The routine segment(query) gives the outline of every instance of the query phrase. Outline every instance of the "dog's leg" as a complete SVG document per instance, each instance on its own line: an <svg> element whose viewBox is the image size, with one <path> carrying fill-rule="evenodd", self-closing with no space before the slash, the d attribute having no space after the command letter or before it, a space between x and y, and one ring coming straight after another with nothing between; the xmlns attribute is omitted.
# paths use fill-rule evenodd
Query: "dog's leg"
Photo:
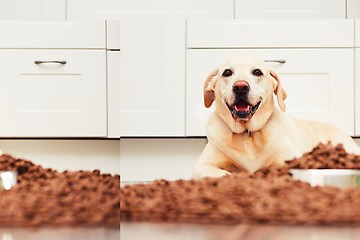
<svg viewBox="0 0 360 240"><path fill-rule="evenodd" d="M193 169L192 173L192 177L195 179L206 177L210 177L217 178L227 175L231 173L221 168L227 161L227 156L225 155L210 143L208 143L205 148L201 155L199 160Z"/></svg>
<svg viewBox="0 0 360 240"><path fill-rule="evenodd" d="M217 167L211 166L202 165L198 165L193 169L192 176L193 179L199 179L205 177L217 178L222 177L231 173L225 170L221 169Z"/></svg>

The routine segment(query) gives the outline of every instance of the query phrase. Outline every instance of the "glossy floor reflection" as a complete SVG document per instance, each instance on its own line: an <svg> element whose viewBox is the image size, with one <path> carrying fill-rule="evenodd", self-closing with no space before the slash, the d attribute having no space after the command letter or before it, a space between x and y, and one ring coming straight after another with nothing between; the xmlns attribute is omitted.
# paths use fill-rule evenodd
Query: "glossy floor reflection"
<svg viewBox="0 0 360 240"><path fill-rule="evenodd" d="M37 229L25 228L0 228L0 240L76 240L120 240L120 229L96 228L75 228L65 227L63 228L41 228Z"/></svg>
<svg viewBox="0 0 360 240"><path fill-rule="evenodd" d="M360 239L360 227L352 226L294 226L272 225L247 225L243 224L237 225L208 225L186 224L164 223L121 223L121 240L141 240L145 239L150 240L184 240L188 239L205 240L258 240L262 239L271 240L303 240L307 239L316 240L354 240Z"/></svg>

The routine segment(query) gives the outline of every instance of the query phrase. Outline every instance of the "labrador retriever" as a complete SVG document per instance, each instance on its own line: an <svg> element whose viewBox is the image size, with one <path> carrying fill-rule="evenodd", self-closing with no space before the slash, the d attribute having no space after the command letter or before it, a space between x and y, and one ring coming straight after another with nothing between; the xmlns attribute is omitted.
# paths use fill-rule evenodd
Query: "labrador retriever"
<svg viewBox="0 0 360 240"><path fill-rule="evenodd" d="M220 177L240 170L250 172L254 172L264 166L281 165L286 161L298 157L311 150L320 143L342 144L347 152L360 155L360 148L351 137L338 128L329 124L308 120L302 120L291 117L285 113L286 107L284 101L287 95L281 84L279 77L264 61L253 57L231 58L209 75L204 84L204 104L208 109L215 101L215 110L209 118L207 129L208 142L192 172L193 178L212 177Z"/></svg>

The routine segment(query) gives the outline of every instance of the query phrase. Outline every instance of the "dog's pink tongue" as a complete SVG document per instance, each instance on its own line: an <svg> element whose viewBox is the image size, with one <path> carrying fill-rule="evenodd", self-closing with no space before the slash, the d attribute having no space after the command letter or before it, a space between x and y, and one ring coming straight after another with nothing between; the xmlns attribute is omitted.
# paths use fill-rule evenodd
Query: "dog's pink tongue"
<svg viewBox="0 0 360 240"><path fill-rule="evenodd" d="M250 107L250 105L244 101L241 101L234 106L234 107L236 111L239 111L244 112L249 111Z"/></svg>

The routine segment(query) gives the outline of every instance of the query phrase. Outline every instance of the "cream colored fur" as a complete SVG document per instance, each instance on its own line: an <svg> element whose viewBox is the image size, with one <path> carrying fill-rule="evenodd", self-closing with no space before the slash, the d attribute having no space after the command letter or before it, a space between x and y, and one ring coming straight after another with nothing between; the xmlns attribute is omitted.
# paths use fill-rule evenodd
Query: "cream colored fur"
<svg viewBox="0 0 360 240"><path fill-rule="evenodd" d="M241 170L253 172L265 166L282 165L286 160L290 160L312 150L319 143L343 144L347 152L351 153L360 154L360 148L348 135L338 128L329 124L313 121L307 121L294 118L285 113L286 107L284 101L287 96L276 73L268 67L264 61L250 57L234 58L230 59L217 69L212 72L206 80L204 86L204 105L209 108L215 102L215 110L208 120L207 133L208 143L193 170L193 178L212 177L220 177ZM254 105L261 100L259 108L251 118L243 121L233 118L226 104L234 100L234 94L232 90L233 83L240 80L245 80L250 84L249 103ZM222 76L224 69L233 69L233 74L230 78ZM251 71L256 68L261 69L264 75L260 77L254 76Z"/></svg>

